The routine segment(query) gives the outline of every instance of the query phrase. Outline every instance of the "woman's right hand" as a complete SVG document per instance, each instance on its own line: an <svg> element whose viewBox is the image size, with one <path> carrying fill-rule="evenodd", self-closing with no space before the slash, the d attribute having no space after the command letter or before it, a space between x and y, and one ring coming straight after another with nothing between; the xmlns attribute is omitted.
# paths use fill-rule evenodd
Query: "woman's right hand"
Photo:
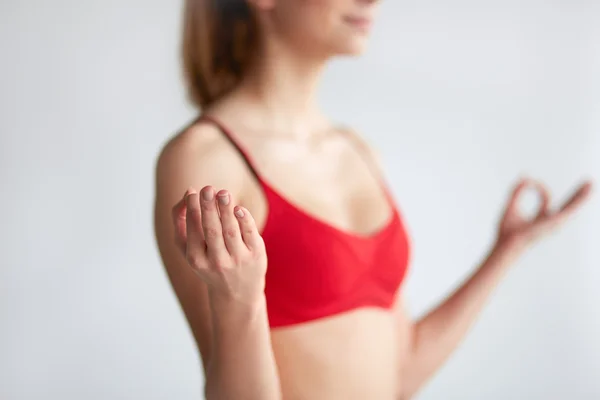
<svg viewBox="0 0 600 400"><path fill-rule="evenodd" d="M173 220L175 227L175 236L177 243L189 264L201 279L207 284L211 295L218 298L245 304L255 304L263 298L267 260L264 242L259 233L252 215L244 207L234 206L232 195L224 189L216 193L214 187L206 186L198 193L195 189L189 188L183 198L173 209Z"/></svg>

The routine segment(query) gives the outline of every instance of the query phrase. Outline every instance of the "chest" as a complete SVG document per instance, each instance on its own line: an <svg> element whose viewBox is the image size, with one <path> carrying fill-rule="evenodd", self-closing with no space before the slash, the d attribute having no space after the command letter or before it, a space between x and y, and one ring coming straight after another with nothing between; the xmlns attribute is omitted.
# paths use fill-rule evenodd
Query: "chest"
<svg viewBox="0 0 600 400"><path fill-rule="evenodd" d="M260 163L259 167L261 176L272 190L294 207L312 218L338 229L352 234L366 236L380 230L391 218L392 208L379 172L364 156L346 142L339 140L331 140L318 146L309 146L287 145L283 143L275 143L264 145L258 150Z"/></svg>

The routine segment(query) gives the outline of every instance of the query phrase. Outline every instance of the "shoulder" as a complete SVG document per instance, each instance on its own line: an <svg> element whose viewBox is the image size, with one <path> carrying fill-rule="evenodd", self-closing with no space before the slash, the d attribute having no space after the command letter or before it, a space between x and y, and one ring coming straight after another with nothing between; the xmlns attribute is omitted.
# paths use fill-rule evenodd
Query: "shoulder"
<svg viewBox="0 0 600 400"><path fill-rule="evenodd" d="M177 191L180 197L188 187L200 188L207 185L212 185L218 189L226 189L234 193L241 191L248 174L245 163L237 151L217 127L207 123L195 122L170 139L161 150L157 159L155 173L157 191Z"/></svg>

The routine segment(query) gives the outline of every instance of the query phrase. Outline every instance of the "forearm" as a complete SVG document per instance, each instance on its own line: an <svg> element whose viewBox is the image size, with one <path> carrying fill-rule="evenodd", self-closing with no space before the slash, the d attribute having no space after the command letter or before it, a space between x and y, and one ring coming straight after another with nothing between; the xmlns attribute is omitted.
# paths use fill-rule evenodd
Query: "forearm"
<svg viewBox="0 0 600 400"><path fill-rule="evenodd" d="M210 363L207 370L205 394L207 400L280 400L281 396L278 375L270 340L270 333L265 302L263 298L258 305L247 306L231 303L227 301L211 301L213 320L213 343Z"/></svg>
<svg viewBox="0 0 600 400"><path fill-rule="evenodd" d="M405 386L403 398L408 399L435 373L447 359L462 340L484 306L490 295L516 257L517 253L499 246L495 248L472 276L439 306L430 312L413 326L411 351L404 378Z"/></svg>

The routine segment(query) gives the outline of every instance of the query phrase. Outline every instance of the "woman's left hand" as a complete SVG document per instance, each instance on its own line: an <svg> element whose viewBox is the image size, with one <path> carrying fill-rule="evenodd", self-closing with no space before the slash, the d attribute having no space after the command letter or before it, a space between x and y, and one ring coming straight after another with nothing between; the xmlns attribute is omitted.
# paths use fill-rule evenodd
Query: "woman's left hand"
<svg viewBox="0 0 600 400"><path fill-rule="evenodd" d="M590 196L592 186L591 182L586 182L579 186L571 197L557 209L552 209L549 192L542 183L531 179L522 179L515 187L509 200L499 226L496 246L520 251L524 250L544 235L554 231L572 216L585 202ZM519 204L523 194L528 189L533 189L537 191L541 199L541 204L535 215L531 218L522 215L519 209Z"/></svg>

